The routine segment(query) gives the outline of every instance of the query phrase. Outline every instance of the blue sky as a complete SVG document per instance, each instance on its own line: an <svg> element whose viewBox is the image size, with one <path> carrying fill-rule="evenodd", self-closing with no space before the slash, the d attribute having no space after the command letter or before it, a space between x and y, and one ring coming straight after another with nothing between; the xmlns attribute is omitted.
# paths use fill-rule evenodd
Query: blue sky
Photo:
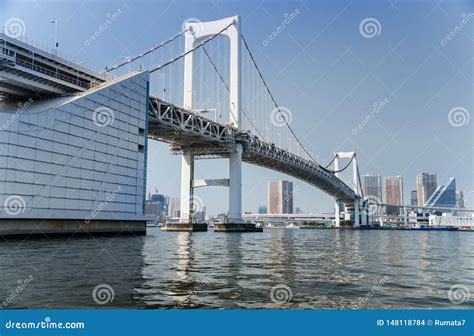
<svg viewBox="0 0 474 336"><path fill-rule="evenodd" d="M450 176L456 177L458 189L465 191L467 207L474 208L472 138L474 121L466 122L449 119L449 112L469 118L473 110L473 48L474 4L467 1L225 1L3 1L0 6L0 22L15 18L23 20L25 36L51 46L54 41L54 27L49 21L58 19L58 38L61 52L80 61L86 66L99 70L119 62L121 55L136 55L180 31L184 21L190 18L206 21L241 14L243 32L279 104L292 112L291 126L316 158L324 164L330 160L334 151L357 151L361 174L400 175L404 177L405 202L409 202L409 191L415 188L415 175L419 172L438 173L438 183L445 183ZM332 199L318 190L294 179L262 168L245 165L243 171L243 211L256 211L259 205L266 204L267 180L288 179L295 182L295 205L306 211L330 211L333 206ZM167 145L151 142L149 147L148 188L173 196L179 196L180 158L170 154ZM227 190L221 187L197 190L211 214L227 210ZM227 178L227 161L198 161L196 168L196 178ZM368 38L361 33L360 24L366 18L374 18L378 23L376 35ZM84 42L94 34L109 16L119 10L121 14L87 47ZM294 13L299 12L267 46L263 41L283 23L285 14ZM373 105L386 101L379 113L372 112ZM168 56L163 55L151 60L145 66L160 62ZM360 124L369 115L374 115L365 125ZM161 80L155 77L152 86ZM450 40L442 40L451 34Z"/></svg>

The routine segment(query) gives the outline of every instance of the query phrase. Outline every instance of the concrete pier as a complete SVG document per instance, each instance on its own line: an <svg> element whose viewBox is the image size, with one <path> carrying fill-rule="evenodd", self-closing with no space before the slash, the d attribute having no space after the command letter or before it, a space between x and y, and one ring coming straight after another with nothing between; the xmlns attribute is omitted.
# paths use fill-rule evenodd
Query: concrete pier
<svg viewBox="0 0 474 336"><path fill-rule="evenodd" d="M208 229L208 225L205 223L166 223L161 229L162 231L175 232L206 232Z"/></svg>
<svg viewBox="0 0 474 336"><path fill-rule="evenodd" d="M36 219L24 219L20 220L14 219L0 219L0 237L12 238L36 237L41 236L45 237L62 236L97 236L142 235L146 234L146 221L129 221L107 220L97 220L86 222L83 220L76 220L52 219L48 220Z"/></svg>
<svg viewBox="0 0 474 336"><path fill-rule="evenodd" d="M263 232L263 228L261 227L257 227L256 224L252 223L217 223L219 224L214 224L214 232Z"/></svg>

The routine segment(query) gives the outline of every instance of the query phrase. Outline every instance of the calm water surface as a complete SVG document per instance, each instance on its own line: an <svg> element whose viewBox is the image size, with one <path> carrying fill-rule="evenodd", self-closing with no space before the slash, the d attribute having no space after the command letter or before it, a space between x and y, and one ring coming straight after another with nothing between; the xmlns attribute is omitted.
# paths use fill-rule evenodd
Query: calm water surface
<svg viewBox="0 0 474 336"><path fill-rule="evenodd" d="M0 243L0 299L11 308L259 308L474 308L474 233L462 232L371 231L331 230L268 229L262 233L167 233L149 227L147 237L90 238L17 240ZM91 294L98 284L109 284L114 290L114 300L104 305L96 305ZM448 289L455 284L466 286L471 292L471 300L461 304L452 304L448 298ZM291 302L282 304L271 300L271 287L286 285L291 291ZM12 294L31 274L32 280L16 294Z"/></svg>

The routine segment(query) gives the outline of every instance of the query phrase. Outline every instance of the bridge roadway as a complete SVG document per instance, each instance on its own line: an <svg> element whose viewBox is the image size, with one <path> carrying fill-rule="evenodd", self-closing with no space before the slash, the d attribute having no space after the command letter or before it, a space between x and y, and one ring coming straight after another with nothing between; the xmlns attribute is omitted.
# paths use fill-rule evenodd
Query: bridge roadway
<svg viewBox="0 0 474 336"><path fill-rule="evenodd" d="M225 125L206 118L199 114L167 102L157 97L150 96L149 105L148 138L169 143L173 152L179 154L185 151L193 153L196 158L217 157L227 158L230 152L235 150L237 144L241 143L243 148L242 161L264 167L289 175L306 182L322 190L333 197L347 203L353 203L356 196L355 192L346 184L333 174L324 170L317 163L303 158L253 136L245 131L241 131L229 125Z"/></svg>

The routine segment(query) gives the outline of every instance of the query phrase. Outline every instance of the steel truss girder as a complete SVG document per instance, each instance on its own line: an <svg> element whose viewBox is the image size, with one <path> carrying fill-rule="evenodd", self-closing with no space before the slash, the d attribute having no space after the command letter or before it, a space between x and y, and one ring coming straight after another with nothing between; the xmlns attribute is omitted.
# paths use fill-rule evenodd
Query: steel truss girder
<svg viewBox="0 0 474 336"><path fill-rule="evenodd" d="M149 126L148 137L169 143L174 154L181 154L185 151L194 154L196 158L224 158L229 157L229 153L235 150L237 144L241 144L243 149L242 160L245 162L269 168L292 176L315 186L339 200L352 203L358 197L352 189L336 176L322 169L318 164L255 137L251 137L248 133L239 130L229 125L224 125L203 117L197 113L172 104L155 97L150 97Z"/></svg>

